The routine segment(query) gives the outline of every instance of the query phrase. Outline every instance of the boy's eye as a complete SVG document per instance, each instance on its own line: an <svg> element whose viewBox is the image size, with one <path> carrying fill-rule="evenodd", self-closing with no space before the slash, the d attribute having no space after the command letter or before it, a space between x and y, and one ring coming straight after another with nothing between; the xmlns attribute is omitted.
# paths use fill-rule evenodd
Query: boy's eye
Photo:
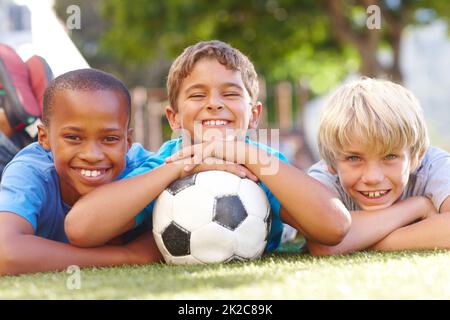
<svg viewBox="0 0 450 320"><path fill-rule="evenodd" d="M65 135L64 138L68 140L75 141L81 141L81 137L76 135Z"/></svg>
<svg viewBox="0 0 450 320"><path fill-rule="evenodd" d="M360 160L360 157L358 156L350 156L346 157L346 160L351 162L355 162Z"/></svg>
<svg viewBox="0 0 450 320"><path fill-rule="evenodd" d="M196 99L200 99L205 97L205 94L201 93L193 93L195 94L191 94L189 97L189 98Z"/></svg>
<svg viewBox="0 0 450 320"><path fill-rule="evenodd" d="M385 159L388 160L393 160L397 158L397 155L393 154L389 154L385 156Z"/></svg>
<svg viewBox="0 0 450 320"><path fill-rule="evenodd" d="M116 136L109 136L105 137L104 141L107 142L111 143L112 142L116 142L120 140L120 138Z"/></svg>
<svg viewBox="0 0 450 320"><path fill-rule="evenodd" d="M240 93L236 92L225 92L224 95L226 97L236 97L240 96Z"/></svg>

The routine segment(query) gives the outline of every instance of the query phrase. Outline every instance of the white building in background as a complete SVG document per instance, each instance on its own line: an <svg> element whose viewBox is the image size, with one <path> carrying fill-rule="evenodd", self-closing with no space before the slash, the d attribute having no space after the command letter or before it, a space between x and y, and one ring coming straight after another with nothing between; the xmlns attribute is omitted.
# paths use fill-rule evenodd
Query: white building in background
<svg viewBox="0 0 450 320"><path fill-rule="evenodd" d="M53 9L53 0L0 0L0 43L4 43L14 48L24 61L34 54L42 56L49 64L55 76L71 70L90 67L86 61L72 42L67 33L66 26L59 21Z"/></svg>
<svg viewBox="0 0 450 320"><path fill-rule="evenodd" d="M411 90L419 100L422 106L432 145L438 146L450 151L450 40L448 36L448 26L446 22L437 21L426 27L411 27L404 31L401 44L401 68L404 79L404 86ZM320 158L317 146L317 135L320 111L325 103L327 96L323 96L310 101L306 106L303 120L308 144L316 157ZM350 75L346 81L357 79L357 75Z"/></svg>

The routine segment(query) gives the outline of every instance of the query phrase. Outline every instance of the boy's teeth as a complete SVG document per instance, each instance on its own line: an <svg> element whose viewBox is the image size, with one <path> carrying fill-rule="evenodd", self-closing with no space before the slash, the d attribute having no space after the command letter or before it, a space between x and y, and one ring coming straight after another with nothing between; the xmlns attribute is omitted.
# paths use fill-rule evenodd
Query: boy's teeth
<svg viewBox="0 0 450 320"><path fill-rule="evenodd" d="M81 173L83 176L90 177L95 177L100 175L101 173L101 171L99 170L89 170L81 169Z"/></svg>
<svg viewBox="0 0 450 320"><path fill-rule="evenodd" d="M225 125L229 122L225 120L205 120L204 122L203 120L203 125L212 126Z"/></svg>
<svg viewBox="0 0 450 320"><path fill-rule="evenodd" d="M379 197L384 195L388 192L386 191L376 191L372 192L361 192L366 196L372 198Z"/></svg>

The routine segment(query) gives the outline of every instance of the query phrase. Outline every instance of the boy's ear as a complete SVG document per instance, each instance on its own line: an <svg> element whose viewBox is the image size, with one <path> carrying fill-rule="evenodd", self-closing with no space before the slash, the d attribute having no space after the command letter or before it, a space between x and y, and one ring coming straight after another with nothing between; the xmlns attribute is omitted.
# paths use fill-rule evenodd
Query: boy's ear
<svg viewBox="0 0 450 320"><path fill-rule="evenodd" d="M249 129L255 129L259 126L258 125L260 118L262 109L262 105L261 102L257 102L256 104L251 107L251 114L249 124Z"/></svg>
<svg viewBox="0 0 450 320"><path fill-rule="evenodd" d="M176 130L181 129L180 115L179 114L175 109L170 106L167 106L165 109L166 117L169 123L172 130Z"/></svg>
<svg viewBox="0 0 450 320"><path fill-rule="evenodd" d="M328 165L327 164L327 168L330 173L335 175L336 173L337 175L337 172L332 166Z"/></svg>
<svg viewBox="0 0 450 320"><path fill-rule="evenodd" d="M133 128L128 128L127 133L127 151L131 148L132 142Z"/></svg>
<svg viewBox="0 0 450 320"><path fill-rule="evenodd" d="M48 151L50 151L50 145L49 140L48 127L41 123L42 124L38 124L38 142L42 147Z"/></svg>

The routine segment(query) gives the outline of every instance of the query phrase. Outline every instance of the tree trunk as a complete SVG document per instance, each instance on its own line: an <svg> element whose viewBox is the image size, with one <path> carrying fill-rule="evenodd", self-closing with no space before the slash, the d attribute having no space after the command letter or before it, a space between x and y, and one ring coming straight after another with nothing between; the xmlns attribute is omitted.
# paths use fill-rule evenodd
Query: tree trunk
<svg viewBox="0 0 450 320"><path fill-rule="evenodd" d="M332 26L332 30L338 40L342 43L348 43L354 46L358 51L361 59L360 70L360 74L370 77L379 77L388 78L396 82L402 82L403 77L400 68L400 43L403 26L402 21L395 21L386 11L382 3L376 2L377 5L381 7L383 21L385 21L388 27L388 41L392 49L393 59L393 64L388 68L383 68L378 59L377 55L381 37L381 30L375 29L371 30L367 29L362 32L358 32L352 28L350 22L345 15L345 11L342 0L326 0L326 9ZM372 0L363 0L362 5L366 7L372 3Z"/></svg>

